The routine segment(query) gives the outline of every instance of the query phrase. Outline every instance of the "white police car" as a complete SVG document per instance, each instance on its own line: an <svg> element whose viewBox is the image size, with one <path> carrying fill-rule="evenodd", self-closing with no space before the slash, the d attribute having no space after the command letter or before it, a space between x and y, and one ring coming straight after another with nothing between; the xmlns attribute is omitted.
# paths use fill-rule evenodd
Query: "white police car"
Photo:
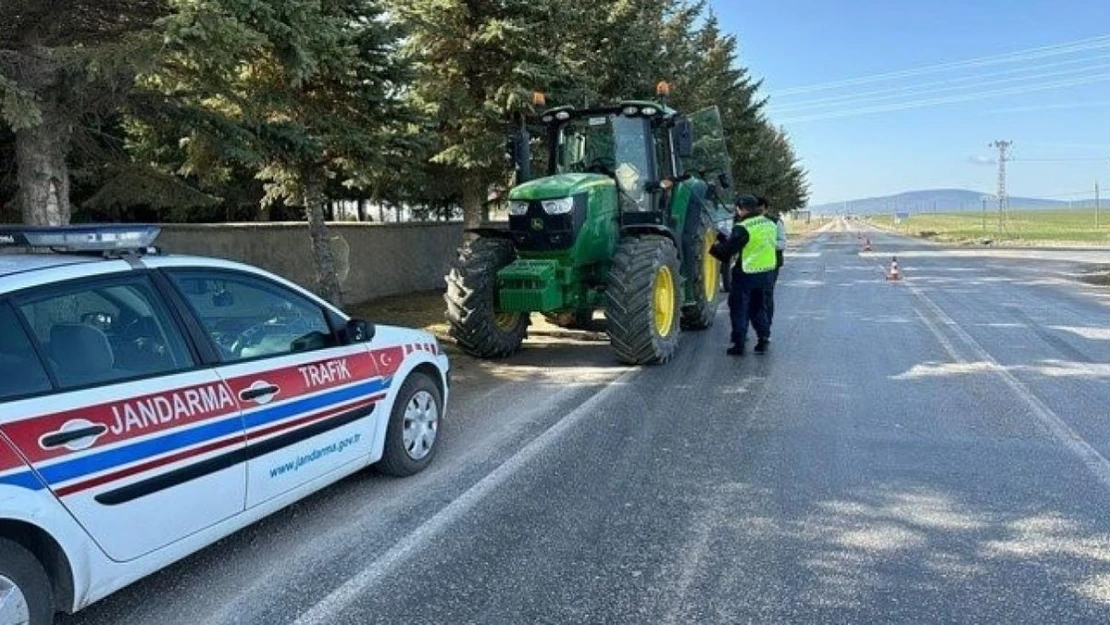
<svg viewBox="0 0 1110 625"><path fill-rule="evenodd" d="M54 249L54 253L0 254L0 625L50 623L55 611L75 611L373 462L389 474L406 475L422 470L432 460L448 393L449 363L433 336L420 331L372 325L349 317L296 285L256 268L222 260L159 254L150 247L159 230L148 226L0 229L0 245Z"/></svg>

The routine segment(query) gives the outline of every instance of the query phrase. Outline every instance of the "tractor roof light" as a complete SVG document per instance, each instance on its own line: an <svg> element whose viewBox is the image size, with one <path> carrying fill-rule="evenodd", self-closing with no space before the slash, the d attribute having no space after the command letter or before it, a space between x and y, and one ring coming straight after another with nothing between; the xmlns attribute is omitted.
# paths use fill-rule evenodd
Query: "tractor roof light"
<svg viewBox="0 0 1110 625"><path fill-rule="evenodd" d="M562 110L555 113L555 117L557 120L564 121L570 119L571 115L569 111Z"/></svg>
<svg viewBox="0 0 1110 625"><path fill-rule="evenodd" d="M544 123L549 123L553 121L555 117L549 114L548 115L544 115L541 119Z"/></svg>
<svg viewBox="0 0 1110 625"><path fill-rule="evenodd" d="M0 247L17 247L50 249L59 252L79 253L96 252L148 251L161 231L158 226L137 224L118 224L104 225L93 225L46 227L10 227L0 229Z"/></svg>
<svg viewBox="0 0 1110 625"><path fill-rule="evenodd" d="M641 111L642 114L646 116L653 116L659 113L658 109L654 107L644 107Z"/></svg>
<svg viewBox="0 0 1110 625"><path fill-rule="evenodd" d="M627 116L634 116L640 114L641 110L638 106L626 106L622 109L622 113Z"/></svg>

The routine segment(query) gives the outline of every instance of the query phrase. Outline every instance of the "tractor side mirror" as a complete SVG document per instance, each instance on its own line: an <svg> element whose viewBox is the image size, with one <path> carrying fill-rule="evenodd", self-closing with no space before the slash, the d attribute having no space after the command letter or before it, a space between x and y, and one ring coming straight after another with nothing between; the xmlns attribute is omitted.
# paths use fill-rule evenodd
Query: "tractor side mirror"
<svg viewBox="0 0 1110 625"><path fill-rule="evenodd" d="M693 130L691 122L687 118L683 118L677 121L675 128L675 143L678 156L683 159L692 157L694 154L694 145Z"/></svg>

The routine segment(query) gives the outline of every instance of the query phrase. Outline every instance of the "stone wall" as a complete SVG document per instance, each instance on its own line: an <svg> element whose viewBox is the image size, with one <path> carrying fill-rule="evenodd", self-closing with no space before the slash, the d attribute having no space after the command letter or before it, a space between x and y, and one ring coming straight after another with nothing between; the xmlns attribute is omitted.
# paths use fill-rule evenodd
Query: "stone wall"
<svg viewBox="0 0 1110 625"><path fill-rule="evenodd" d="M390 224L366 223L329 223L345 303L357 303L384 296L442 288L446 271L462 239L463 227L460 223L412 223ZM223 258L256 265L309 288L314 286L311 249L307 225L299 223L245 223L227 224L164 225L156 244L168 253L190 254Z"/></svg>

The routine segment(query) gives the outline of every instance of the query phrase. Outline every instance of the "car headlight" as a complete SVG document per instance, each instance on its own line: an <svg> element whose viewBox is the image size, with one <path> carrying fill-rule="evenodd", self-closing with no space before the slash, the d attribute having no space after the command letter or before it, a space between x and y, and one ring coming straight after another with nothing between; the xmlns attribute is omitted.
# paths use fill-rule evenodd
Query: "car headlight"
<svg viewBox="0 0 1110 625"><path fill-rule="evenodd" d="M569 197L555 200L546 200L542 202L543 209L547 214L552 215L566 214L572 212L574 203L572 198Z"/></svg>
<svg viewBox="0 0 1110 625"><path fill-rule="evenodd" d="M522 216L527 214L529 203L525 201L512 201L509 203L508 214L514 216Z"/></svg>

